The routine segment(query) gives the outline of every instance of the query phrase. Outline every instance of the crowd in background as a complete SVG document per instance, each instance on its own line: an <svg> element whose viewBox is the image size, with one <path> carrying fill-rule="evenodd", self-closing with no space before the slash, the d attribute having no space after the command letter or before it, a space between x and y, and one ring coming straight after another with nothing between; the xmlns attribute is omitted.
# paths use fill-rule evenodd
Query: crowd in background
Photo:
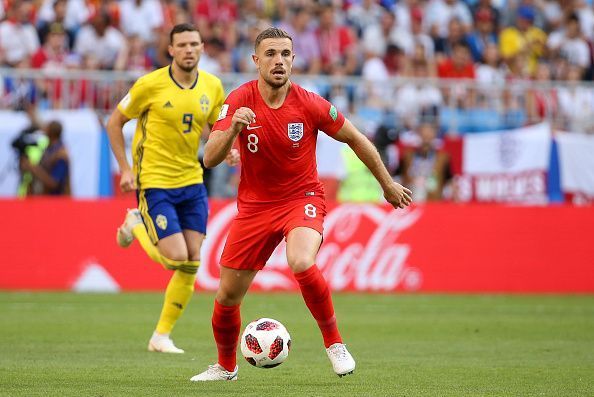
<svg viewBox="0 0 594 397"><path fill-rule="evenodd" d="M199 67L215 74L255 72L251 59L254 39L260 31L272 25L281 27L292 35L296 56L293 68L294 75L356 76L367 84L362 92L346 85L320 85L312 87L363 126L363 130L381 147L397 141L422 152L439 152L437 139L454 121L457 132L471 132L515 127L547 119L554 121L559 129L594 133L594 89L587 82L593 79L594 8L589 0L236 0L0 0L0 66L13 68L46 70L50 76L69 71L113 70L146 72L168 64L169 31L176 23L193 22L198 28L206 45ZM89 82L82 78L67 86L54 79L25 83L8 79L0 79L0 105L18 110L24 102L44 103L46 107L90 107L107 111L113 104L88 89ZM449 173L443 157L401 153L395 163L388 152L382 152L387 165L405 181L427 165L422 159L431 158L431 167L439 168L441 176L430 184L443 187ZM468 79L474 83L467 86L444 83L450 79ZM342 171L330 171L337 178L349 168L348 157ZM525 89L515 89L524 82L539 82ZM404 79L394 90L392 84L395 77ZM551 87L550 82L566 82L562 88ZM59 104L67 91L69 104ZM430 78L439 78L443 83L437 84ZM104 89L113 91L113 85Z"/></svg>
<svg viewBox="0 0 594 397"><path fill-rule="evenodd" d="M280 26L293 36L297 57L294 66L294 73L341 75L359 75L376 80L396 75L437 76L444 78L473 78L483 82L500 82L512 79L592 80L592 41L594 37L594 12L588 0L326 0L177 0L2 0L0 4L0 63L11 67L101 69L146 71L168 64L167 46L169 29L179 22L194 22L205 40L205 53L200 67L213 72L250 72L255 69L250 60L254 39L260 30L271 25Z"/></svg>

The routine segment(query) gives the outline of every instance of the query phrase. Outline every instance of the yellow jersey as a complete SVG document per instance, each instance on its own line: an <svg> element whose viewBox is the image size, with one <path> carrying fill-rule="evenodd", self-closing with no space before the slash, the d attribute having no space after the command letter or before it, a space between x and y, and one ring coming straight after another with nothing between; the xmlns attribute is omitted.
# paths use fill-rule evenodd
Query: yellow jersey
<svg viewBox="0 0 594 397"><path fill-rule="evenodd" d="M225 97L224 90L220 79L200 69L196 81L190 88L184 89L174 80L170 65L154 71L138 79L125 97L118 104L119 111L130 119L138 119L132 147L133 161L133 170L137 177L138 189L157 188L177 188L203 182L203 171L198 160L198 152L202 130L206 123L215 124Z"/></svg>

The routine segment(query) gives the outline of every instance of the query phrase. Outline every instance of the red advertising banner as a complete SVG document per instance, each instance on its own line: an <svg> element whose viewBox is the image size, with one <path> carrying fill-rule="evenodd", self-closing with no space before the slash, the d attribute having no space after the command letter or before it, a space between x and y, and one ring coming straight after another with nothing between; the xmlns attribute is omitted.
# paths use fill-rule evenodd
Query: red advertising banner
<svg viewBox="0 0 594 397"><path fill-rule="evenodd" d="M594 245L591 240L594 230L594 207L511 207L499 205L457 204L431 204L395 211L387 206L344 204L329 206L324 239L317 261L333 290L384 292L402 291L437 292L594 292ZM85 201L62 199L34 199L24 201L0 200L3 225L0 231L0 289L105 290L163 290L170 274L147 258L136 242L128 249L120 249L115 243L115 230L122 221L127 207L135 206L132 199ZM230 223L237 212L233 201L213 201L198 279L198 288L212 290L218 286L218 262ZM298 290L285 261L284 245L280 245L253 283L254 290Z"/></svg>

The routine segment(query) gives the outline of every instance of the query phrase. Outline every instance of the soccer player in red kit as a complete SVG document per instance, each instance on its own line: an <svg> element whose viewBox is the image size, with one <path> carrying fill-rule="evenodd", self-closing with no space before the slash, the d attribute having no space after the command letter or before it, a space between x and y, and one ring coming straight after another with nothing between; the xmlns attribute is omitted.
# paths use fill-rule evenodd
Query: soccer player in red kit
<svg viewBox="0 0 594 397"><path fill-rule="evenodd" d="M304 301L317 322L322 334L327 353L336 374L341 376L354 372L355 362L344 344L338 329L332 301L327 283L315 263L315 258L322 241L323 221L326 211L323 188L317 177L315 150L318 130L348 144L373 174L383 189L385 199L396 208L403 208L411 203L411 191L392 180L374 146L331 104L319 96L303 89L289 80L293 60L292 39L286 32L276 28L268 28L257 36L253 58L259 72L258 80L248 82L232 92L225 101L205 148L204 161L206 167L213 167L223 161L237 139L242 163L238 200L238 214L231 227L220 262L220 284L215 298L212 325L218 352L218 362L190 380L194 381L237 380L236 350L241 329L240 304L257 272L262 269L277 245L285 238L287 261L299 285Z"/></svg>

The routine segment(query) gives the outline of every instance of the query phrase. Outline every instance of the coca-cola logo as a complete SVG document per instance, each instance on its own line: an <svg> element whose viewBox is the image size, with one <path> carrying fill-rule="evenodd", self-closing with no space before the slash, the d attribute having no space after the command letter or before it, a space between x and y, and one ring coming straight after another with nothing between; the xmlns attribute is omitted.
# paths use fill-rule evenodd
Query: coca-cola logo
<svg viewBox="0 0 594 397"><path fill-rule="evenodd" d="M421 287L422 276L419 270L406 262L411 250L410 245L398 242L398 238L402 232L411 227L422 216L422 207L397 211L375 205L345 204L336 207L328 213L325 222L324 241L317 256L316 262L333 290L392 291L399 288L413 292ZM220 210L211 218L208 228L208 237L204 243L202 265L199 270L198 283L203 288L213 290L218 287L219 277L219 261L230 225L237 212L235 204L231 203ZM254 287L261 290L296 290L297 286L286 261L284 241L276 249L267 263L266 267L258 273L253 282Z"/></svg>

